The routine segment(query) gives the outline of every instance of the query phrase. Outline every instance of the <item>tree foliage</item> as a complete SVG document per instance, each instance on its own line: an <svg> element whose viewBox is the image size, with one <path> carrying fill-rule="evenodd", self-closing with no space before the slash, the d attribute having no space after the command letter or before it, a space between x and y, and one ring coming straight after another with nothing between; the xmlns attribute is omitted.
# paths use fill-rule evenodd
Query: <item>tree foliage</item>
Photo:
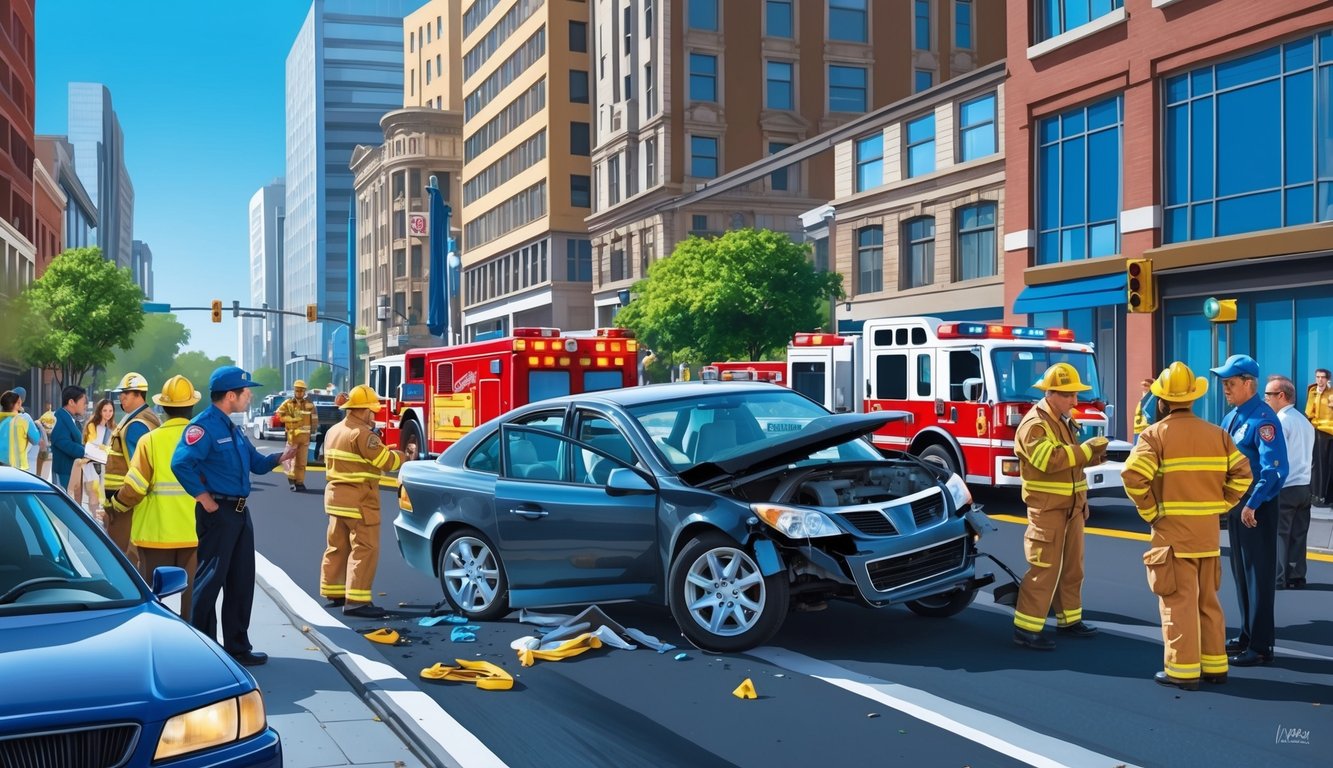
<svg viewBox="0 0 1333 768"><path fill-rule="evenodd" d="M81 384L91 368L108 366L116 357L115 348L129 348L144 325L143 292L133 281L128 269L118 267L104 258L99 247L66 250L53 260L43 275L26 288L15 301L8 322L8 341L14 355L26 365L54 370L58 385Z"/></svg>
<svg viewBox="0 0 1333 768"><path fill-rule="evenodd" d="M203 352L191 350L177 355L171 367L171 375L184 375L204 397L208 397L209 381L213 371L218 367L235 364L232 358L224 355L213 359Z"/></svg>
<svg viewBox="0 0 1333 768"><path fill-rule="evenodd" d="M282 374L277 368L271 367L263 367L252 372L252 379L262 385L262 391L266 394L281 391L283 388L283 379Z"/></svg>
<svg viewBox="0 0 1333 768"><path fill-rule="evenodd" d="M141 373L149 381L150 393L155 393L168 378L176 373L172 366L181 347L190 340L190 331L172 314L146 314L141 332L135 334L129 347L118 351L113 361L103 369L93 384L93 388L100 389L117 386L121 376L131 371Z"/></svg>
<svg viewBox="0 0 1333 768"><path fill-rule="evenodd" d="M710 239L691 237L680 243L669 257L652 264L647 277L632 288L637 296L615 317L618 324L631 329L668 366L685 362L700 364L729 359L759 360L779 353L796 331L811 330L827 320L824 308L830 295L843 297L841 274L816 272L809 258L808 246L794 242L785 234L767 230L741 229Z"/></svg>
<svg viewBox="0 0 1333 768"><path fill-rule="evenodd" d="M332 369L327 365L321 365L314 369L306 381L309 390L325 389L332 381Z"/></svg>

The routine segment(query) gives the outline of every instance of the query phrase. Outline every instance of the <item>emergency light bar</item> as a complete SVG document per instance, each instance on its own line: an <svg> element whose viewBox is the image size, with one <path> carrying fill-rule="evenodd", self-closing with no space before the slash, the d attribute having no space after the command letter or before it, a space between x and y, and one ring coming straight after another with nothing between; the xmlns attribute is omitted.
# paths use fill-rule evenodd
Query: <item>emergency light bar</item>
<svg viewBox="0 0 1333 768"><path fill-rule="evenodd" d="M942 324L938 327L937 336L942 339L973 338L1001 339L1046 340L1065 342L1075 341L1072 329L1052 328L1047 329L997 324L961 322Z"/></svg>
<svg viewBox="0 0 1333 768"><path fill-rule="evenodd" d="M840 346L848 343L848 339L835 334L819 333L796 333L793 338L792 346Z"/></svg>
<svg viewBox="0 0 1333 768"><path fill-rule="evenodd" d="M555 337L560 335L560 330L555 328L535 327L521 327L514 329L512 336L516 338L528 338Z"/></svg>
<svg viewBox="0 0 1333 768"><path fill-rule="evenodd" d="M596 331L596 337L631 339L635 338L635 334L632 330L624 328L598 328Z"/></svg>

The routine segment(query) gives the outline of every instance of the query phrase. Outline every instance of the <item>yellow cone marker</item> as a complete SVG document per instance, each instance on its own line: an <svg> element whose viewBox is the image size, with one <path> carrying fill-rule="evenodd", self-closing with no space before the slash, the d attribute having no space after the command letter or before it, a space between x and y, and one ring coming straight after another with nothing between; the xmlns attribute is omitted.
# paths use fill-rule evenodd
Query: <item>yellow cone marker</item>
<svg viewBox="0 0 1333 768"><path fill-rule="evenodd" d="M732 692L734 696L743 699L757 699L757 693L751 679L747 678Z"/></svg>

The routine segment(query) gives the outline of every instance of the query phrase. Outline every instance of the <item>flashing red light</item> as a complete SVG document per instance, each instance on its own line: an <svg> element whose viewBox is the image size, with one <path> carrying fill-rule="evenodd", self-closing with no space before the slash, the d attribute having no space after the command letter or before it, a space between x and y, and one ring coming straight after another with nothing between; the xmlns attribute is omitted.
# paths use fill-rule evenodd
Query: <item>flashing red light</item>
<svg viewBox="0 0 1333 768"><path fill-rule="evenodd" d="M849 343L846 338L834 334L818 333L796 333L793 338L793 346L840 346Z"/></svg>
<svg viewBox="0 0 1333 768"><path fill-rule="evenodd" d="M608 338L621 338L630 339L635 338L635 334L632 330L624 328L598 328L595 334L599 337Z"/></svg>
<svg viewBox="0 0 1333 768"><path fill-rule="evenodd" d="M523 327L519 328L515 328L512 335L516 338L532 338L555 337L560 335L560 330L555 328L531 327Z"/></svg>

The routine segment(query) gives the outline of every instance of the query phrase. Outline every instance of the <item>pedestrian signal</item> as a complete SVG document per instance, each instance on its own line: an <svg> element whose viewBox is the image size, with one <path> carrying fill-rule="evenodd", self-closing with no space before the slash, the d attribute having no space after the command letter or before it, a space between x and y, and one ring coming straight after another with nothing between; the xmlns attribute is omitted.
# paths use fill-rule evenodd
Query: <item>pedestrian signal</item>
<svg viewBox="0 0 1333 768"><path fill-rule="evenodd" d="M1150 313L1156 310L1156 303L1152 272L1152 261L1148 259L1128 259L1126 263L1127 289L1127 308L1130 313Z"/></svg>
<svg viewBox="0 0 1333 768"><path fill-rule="evenodd" d="M312 323L317 321L318 317L318 309L317 304L308 304L306 308L306 317L307 321Z"/></svg>
<svg viewBox="0 0 1333 768"><path fill-rule="evenodd" d="M1203 310L1205 317L1213 323L1228 323L1235 322L1237 317L1236 299L1219 299L1210 297L1204 301Z"/></svg>
<svg viewBox="0 0 1333 768"><path fill-rule="evenodd" d="M219 299L214 299L211 303L211 321L214 323L220 323L222 319L222 301Z"/></svg>

